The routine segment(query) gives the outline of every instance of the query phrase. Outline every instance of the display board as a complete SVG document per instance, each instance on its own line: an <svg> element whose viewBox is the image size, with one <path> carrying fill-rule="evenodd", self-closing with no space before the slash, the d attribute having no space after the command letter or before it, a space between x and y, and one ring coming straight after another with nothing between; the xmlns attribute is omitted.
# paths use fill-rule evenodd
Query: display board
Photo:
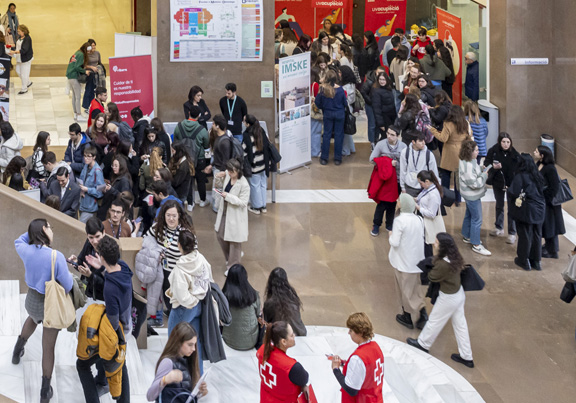
<svg viewBox="0 0 576 403"><path fill-rule="evenodd" d="M275 0L275 27L279 27L279 21L286 19L299 38L304 33L316 38L324 20L328 19L334 24L341 25L345 33L352 35L352 14L353 8L350 0L282 0Z"/></svg>
<svg viewBox="0 0 576 403"><path fill-rule="evenodd" d="M151 55L143 55L145 56L115 57L109 59L110 67L111 101L115 103L118 107L122 120L126 122L132 127L134 123L131 117L130 112L133 108L139 106L145 116L154 117L152 70Z"/></svg>
<svg viewBox="0 0 576 403"><path fill-rule="evenodd" d="M307 52L293 56L281 58L279 62L279 142L281 158L280 165L280 173L302 166L311 161L311 155L310 78L310 53Z"/></svg>
<svg viewBox="0 0 576 403"><path fill-rule="evenodd" d="M453 97L453 103L457 105L462 105L462 36L461 19L455 15L451 14L446 11L436 7L437 16L438 38L442 40L450 52L452 59L455 77L452 93Z"/></svg>
<svg viewBox="0 0 576 403"><path fill-rule="evenodd" d="M115 33L115 57L131 56L138 55L152 55L152 37L130 34L125 34Z"/></svg>
<svg viewBox="0 0 576 403"><path fill-rule="evenodd" d="M9 117L10 85L10 77L11 59L7 57L5 58L0 58L0 112L4 121L9 121Z"/></svg>
<svg viewBox="0 0 576 403"><path fill-rule="evenodd" d="M377 38L386 38L392 36L396 28L400 28L405 29L406 23L406 0L366 0L365 17L365 22L364 31L372 31Z"/></svg>
<svg viewBox="0 0 576 403"><path fill-rule="evenodd" d="M170 62L213 62L262 61L263 35L263 0L170 0L171 31Z"/></svg>

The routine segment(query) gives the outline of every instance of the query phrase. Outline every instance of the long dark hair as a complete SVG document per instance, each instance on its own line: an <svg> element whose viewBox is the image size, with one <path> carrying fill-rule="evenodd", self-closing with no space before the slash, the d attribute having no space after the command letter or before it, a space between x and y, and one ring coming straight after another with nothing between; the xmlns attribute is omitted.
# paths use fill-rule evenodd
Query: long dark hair
<svg viewBox="0 0 576 403"><path fill-rule="evenodd" d="M505 132L500 132L498 138L497 143L501 150L502 148L501 143L504 138L506 138L510 140L510 148L507 150L512 150L513 148L513 141L509 133Z"/></svg>
<svg viewBox="0 0 576 403"><path fill-rule="evenodd" d="M246 124L247 122L250 126L245 130L254 137L254 142L258 151L262 151L264 146L264 141L263 137L264 133L257 118L253 115L248 114L245 118Z"/></svg>
<svg viewBox="0 0 576 403"><path fill-rule="evenodd" d="M188 98L189 102L193 103L194 97L200 92L204 93L204 92L200 86L195 85L191 87L191 88L189 91Z"/></svg>
<svg viewBox="0 0 576 403"><path fill-rule="evenodd" d="M164 242L164 232L165 226L167 229L165 217L166 211L172 208L176 208L179 216L179 223L180 227L185 229L195 234L194 228L192 224L191 220L178 200L167 200L162 206L159 213L155 219L155 237L158 242Z"/></svg>
<svg viewBox="0 0 576 403"><path fill-rule="evenodd" d="M10 180L9 187L17 191L23 191L25 190L24 185L24 179L21 173L19 172L14 172L10 178Z"/></svg>
<svg viewBox="0 0 576 403"><path fill-rule="evenodd" d="M451 104L452 102L448 94L443 90L438 90L435 95L434 100L437 106L437 107L445 103L447 103Z"/></svg>
<svg viewBox="0 0 576 403"><path fill-rule="evenodd" d="M542 155L541 164L544 165L554 164L555 163L554 156L552 153L551 149L546 146L542 145L541 145L537 147L538 152Z"/></svg>
<svg viewBox="0 0 576 403"><path fill-rule="evenodd" d="M439 245L437 253L433 258L433 264L441 260L445 257L450 261L449 263L454 273L455 272L459 272L463 269L464 265L464 261L452 236L445 232L439 232L436 237L438 241Z"/></svg>
<svg viewBox="0 0 576 403"><path fill-rule="evenodd" d="M341 85L352 84L356 85L356 78L353 70L348 66L342 66L340 67L341 79Z"/></svg>
<svg viewBox="0 0 576 403"><path fill-rule="evenodd" d="M445 65L449 68L452 73L452 75L454 74L453 61L452 62L451 54L448 48L444 46L443 46L439 48L441 59Z"/></svg>
<svg viewBox="0 0 576 403"><path fill-rule="evenodd" d="M373 87L376 88L383 88L390 91L392 90L392 85L390 77L384 72L382 72L378 74L376 79L374 82ZM380 85L379 80L379 79L382 75L385 78L386 82L387 83L383 86Z"/></svg>
<svg viewBox="0 0 576 403"><path fill-rule="evenodd" d="M115 122L119 123L123 121L121 119L119 110L116 104L110 101L107 105L109 114L109 119L108 117L109 122Z"/></svg>
<svg viewBox="0 0 576 403"><path fill-rule="evenodd" d="M188 164L189 168L190 176L194 176L195 171L194 170L194 164L183 142L177 141L172 144L172 148L173 148L175 152L172 157L169 163L169 168L172 174L175 175L180 166L180 161L182 157L186 157L186 161L182 162Z"/></svg>
<svg viewBox="0 0 576 403"><path fill-rule="evenodd" d="M364 34L365 39L366 37L366 44L365 48L371 47L376 48L378 47L374 34L372 31L366 31Z"/></svg>
<svg viewBox="0 0 576 403"><path fill-rule="evenodd" d="M191 378L191 387L193 388L199 380L200 376L198 357L198 333L189 322L180 322L174 327L158 360L156 367L157 372L159 365L163 359L167 358L174 360L180 358L180 351L183 343L197 337L196 350L188 357L183 357L187 365L186 365Z"/></svg>
<svg viewBox="0 0 576 403"><path fill-rule="evenodd" d="M265 290L265 300L275 300L279 303L276 305L276 312L279 314L274 317L287 318L292 318L293 314L291 306L296 306L298 310L302 310L302 303L295 290L290 284L288 280L286 271L282 267L277 267L270 273Z"/></svg>
<svg viewBox="0 0 576 403"><path fill-rule="evenodd" d="M6 168L2 179L2 183L6 186L7 181L13 174L17 173L21 173L22 169L26 166L26 160L20 156L16 156L11 159Z"/></svg>
<svg viewBox="0 0 576 403"><path fill-rule="evenodd" d="M254 303L258 298L258 294L257 292L248 281L248 275L244 266L240 264L234 264L229 270L225 283L222 289L223 293L226 297L230 306L238 308L243 308L248 307Z"/></svg>
<svg viewBox="0 0 576 403"><path fill-rule="evenodd" d="M44 154L48 151L47 140L50 136L49 132L44 131L40 131L37 136L35 144L33 150L35 151L39 148L41 149Z"/></svg>
<svg viewBox="0 0 576 403"><path fill-rule="evenodd" d="M436 57L437 59L433 45L429 44L428 43L425 47L425 50L426 54L430 56L431 61L430 65L433 67L435 67L436 63Z"/></svg>
<svg viewBox="0 0 576 403"><path fill-rule="evenodd" d="M417 179L423 182L427 181L428 180L433 183L440 194L441 197L443 197L443 189L439 182L439 181L435 174L432 170L421 170L417 175Z"/></svg>
<svg viewBox="0 0 576 403"><path fill-rule="evenodd" d="M112 171L110 178L112 184L116 183L115 182L123 177L125 177L128 181L130 183L130 187L132 187L132 181L131 176L128 170L126 158L124 158L120 156L115 156L112 163L112 165L114 161L118 161L119 166L119 170L118 174L116 174Z"/></svg>
<svg viewBox="0 0 576 403"><path fill-rule="evenodd" d="M304 51L309 51L312 42L312 38L309 35L305 34L303 34L300 38L298 42L297 47L298 47Z"/></svg>
<svg viewBox="0 0 576 403"><path fill-rule="evenodd" d="M538 187L544 186L544 180L537 167L531 155L526 153L522 153L518 161L517 169L515 173L517 175L521 173L527 173L532 182Z"/></svg>
<svg viewBox="0 0 576 403"><path fill-rule="evenodd" d="M459 105L452 105L449 112L445 122L450 122L454 124L456 128L456 132L459 134L468 134L468 123L465 117L464 111L462 109Z"/></svg>
<svg viewBox="0 0 576 403"><path fill-rule="evenodd" d="M420 112L421 108L418 97L417 97L413 94L406 94L405 99L405 107L403 113L405 113L409 111L411 111L414 115L415 116Z"/></svg>
<svg viewBox="0 0 576 403"><path fill-rule="evenodd" d="M48 226L47 220L42 218L38 218L33 220L29 225L28 230L29 241L29 245L34 245L38 247L46 246L50 247L50 240L44 230L44 227Z"/></svg>
<svg viewBox="0 0 576 403"><path fill-rule="evenodd" d="M288 328L289 324L284 321L278 321L268 325L266 331L265 336L263 342L264 347L263 356L263 362L265 362L269 359L271 351L279 345L281 340L288 338Z"/></svg>

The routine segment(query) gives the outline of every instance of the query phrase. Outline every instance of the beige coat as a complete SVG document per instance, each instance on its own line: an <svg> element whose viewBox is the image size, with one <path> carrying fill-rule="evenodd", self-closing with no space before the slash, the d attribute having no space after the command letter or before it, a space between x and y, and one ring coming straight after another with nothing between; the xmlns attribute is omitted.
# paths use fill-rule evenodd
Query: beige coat
<svg viewBox="0 0 576 403"><path fill-rule="evenodd" d="M431 130L434 136L440 141L444 143L440 165L440 168L453 172L458 170L460 148L463 141L472 138L469 126L469 133L457 133L455 126L452 122L444 122L443 128L442 132L438 132L435 128L431 127Z"/></svg>
<svg viewBox="0 0 576 403"><path fill-rule="evenodd" d="M220 202L215 227L215 231L219 230L225 206L227 206L224 236L224 240L228 242L236 242L241 243L248 240L248 205L250 194L250 188L247 180L243 175L236 183L224 199ZM224 180L224 190L231 179L228 172L226 170L226 176Z"/></svg>

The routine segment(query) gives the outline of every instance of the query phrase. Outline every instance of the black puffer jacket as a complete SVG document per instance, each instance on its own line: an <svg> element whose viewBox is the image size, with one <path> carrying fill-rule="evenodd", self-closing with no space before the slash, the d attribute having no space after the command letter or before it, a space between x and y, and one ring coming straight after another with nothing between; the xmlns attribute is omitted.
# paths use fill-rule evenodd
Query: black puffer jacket
<svg viewBox="0 0 576 403"><path fill-rule="evenodd" d="M535 183L526 171L515 175L507 191L507 198L511 201L508 205L510 209L511 216L516 220L526 224L542 224L545 217L545 200L542 187ZM516 206L516 200L523 191L525 196L521 206Z"/></svg>
<svg viewBox="0 0 576 403"><path fill-rule="evenodd" d="M438 89L434 88L425 87L420 89L421 93L421 98L423 102L432 107L436 106L435 100L434 99Z"/></svg>
<svg viewBox="0 0 576 403"><path fill-rule="evenodd" d="M429 109L429 113L431 120L432 125L440 132L443 130L443 124L447 117L450 109L452 105L450 102L445 102L435 107L436 108Z"/></svg>
<svg viewBox="0 0 576 403"><path fill-rule="evenodd" d="M381 87L374 87L371 92L372 104L377 128L378 127L386 127L386 128L394 123L396 116L396 112L394 98L392 91Z"/></svg>
<svg viewBox="0 0 576 403"><path fill-rule="evenodd" d="M373 71L369 71L366 75L365 81L363 83L360 88L360 92L364 99L366 104L372 106L371 94L373 87L374 84L376 80L376 74L375 70L371 70Z"/></svg>

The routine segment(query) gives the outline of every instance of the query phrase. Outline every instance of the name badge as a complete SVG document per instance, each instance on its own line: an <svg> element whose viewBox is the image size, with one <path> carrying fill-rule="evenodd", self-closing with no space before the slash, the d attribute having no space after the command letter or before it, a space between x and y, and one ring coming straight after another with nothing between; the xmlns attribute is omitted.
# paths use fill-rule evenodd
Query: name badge
<svg viewBox="0 0 576 403"><path fill-rule="evenodd" d="M234 125L234 121L233 120L229 120L228 123L228 125Z"/></svg>

